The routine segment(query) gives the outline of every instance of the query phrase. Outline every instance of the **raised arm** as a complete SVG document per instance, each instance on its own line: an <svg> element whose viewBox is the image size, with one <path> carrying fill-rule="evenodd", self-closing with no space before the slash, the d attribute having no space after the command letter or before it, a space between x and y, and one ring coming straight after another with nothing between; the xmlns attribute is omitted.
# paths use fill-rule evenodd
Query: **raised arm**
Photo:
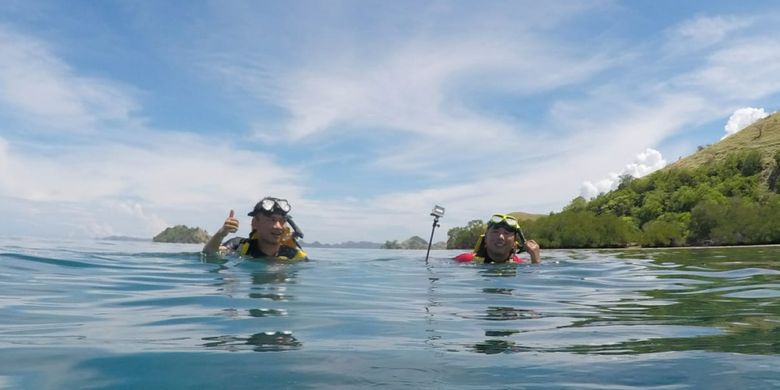
<svg viewBox="0 0 780 390"><path fill-rule="evenodd" d="M213 235L203 247L202 252L207 255L216 255L220 254L221 244L225 237L230 233L234 233L238 230L239 224L238 219L234 218L234 210L230 210L229 216L224 222L223 226Z"/></svg>
<svg viewBox="0 0 780 390"><path fill-rule="evenodd" d="M538 244L533 240L527 240L524 244L524 248L530 254L532 264L539 264L541 260L540 257L540 248Z"/></svg>

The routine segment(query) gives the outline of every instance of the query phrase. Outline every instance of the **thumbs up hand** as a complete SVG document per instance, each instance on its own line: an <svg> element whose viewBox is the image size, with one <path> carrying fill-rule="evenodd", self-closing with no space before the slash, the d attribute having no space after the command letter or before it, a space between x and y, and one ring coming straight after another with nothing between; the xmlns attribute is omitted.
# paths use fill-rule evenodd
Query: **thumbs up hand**
<svg viewBox="0 0 780 390"><path fill-rule="evenodd" d="M239 227L239 221L234 216L234 210L231 209L229 215L225 221L221 229L220 230L223 235L226 235L230 233L236 233Z"/></svg>

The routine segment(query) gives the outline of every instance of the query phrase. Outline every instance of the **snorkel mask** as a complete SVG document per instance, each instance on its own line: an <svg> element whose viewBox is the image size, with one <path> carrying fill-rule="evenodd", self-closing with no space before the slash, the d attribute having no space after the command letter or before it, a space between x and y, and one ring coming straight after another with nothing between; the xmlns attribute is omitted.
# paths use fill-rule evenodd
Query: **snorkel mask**
<svg viewBox="0 0 780 390"><path fill-rule="evenodd" d="M514 216L501 214L494 214L490 219L487 224L487 228L496 227L502 227L509 231L518 232L519 230L519 224L517 220Z"/></svg>
<svg viewBox="0 0 780 390"><path fill-rule="evenodd" d="M265 197L257 203L252 211L247 216L254 216L260 213L268 215L270 214L277 213L286 216L291 209L289 202L285 199L270 197Z"/></svg>

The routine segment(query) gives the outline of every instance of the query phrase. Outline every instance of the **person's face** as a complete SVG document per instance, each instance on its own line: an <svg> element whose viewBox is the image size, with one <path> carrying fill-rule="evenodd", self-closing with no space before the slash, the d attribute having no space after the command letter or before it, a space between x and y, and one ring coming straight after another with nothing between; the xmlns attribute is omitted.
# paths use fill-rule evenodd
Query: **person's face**
<svg viewBox="0 0 780 390"><path fill-rule="evenodd" d="M496 254L506 254L507 258L514 247L515 239L515 232L503 226L494 226L488 229L486 235L486 249L490 252Z"/></svg>
<svg viewBox="0 0 780 390"><path fill-rule="evenodd" d="M256 232L256 236L258 240L271 244L276 244L280 243L284 232L284 224L287 222L284 216L276 214L265 215L261 213L254 216L252 220L252 227Z"/></svg>

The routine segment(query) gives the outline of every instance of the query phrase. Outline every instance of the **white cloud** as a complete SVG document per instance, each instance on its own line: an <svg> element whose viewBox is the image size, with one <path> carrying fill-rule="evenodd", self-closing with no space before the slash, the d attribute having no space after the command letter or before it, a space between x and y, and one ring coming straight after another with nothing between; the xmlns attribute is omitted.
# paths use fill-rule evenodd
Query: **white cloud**
<svg viewBox="0 0 780 390"><path fill-rule="evenodd" d="M0 108L21 121L34 124L36 129L43 125L48 128L74 131L95 130L100 123L129 120L131 112L137 110L138 106L128 94L126 90L109 81L76 75L72 69L53 54L46 44L33 38L14 33L0 25L0 104Z"/></svg>
<svg viewBox="0 0 780 390"><path fill-rule="evenodd" d="M285 67L269 77L269 66L260 66L262 59L255 59L259 64L219 64L212 68L259 100L280 104L289 117L282 126L257 126L256 137L264 140L268 138L268 129L285 129L291 142L318 142L326 137L329 143L360 138L377 138L371 132L394 140L373 150L368 165L381 169L427 172L432 168L448 169L460 164L474 166L481 154L494 148L493 143L498 141L507 149L527 149L528 141L536 136L522 120L481 112L485 108L473 107L472 94L527 96L575 84L613 64L616 56L605 56L599 51L553 43L526 30L511 36L501 29L484 29L475 35L439 36L421 35L407 41L387 45L386 51L371 50L372 56L360 56L360 47L328 54L327 58L311 58L299 67Z"/></svg>
<svg viewBox="0 0 780 390"><path fill-rule="evenodd" d="M763 108L744 107L736 110L729 118L724 128L726 133L721 139L724 139L730 135L734 134L759 120L768 116L769 114L765 112Z"/></svg>
<svg viewBox="0 0 780 390"><path fill-rule="evenodd" d="M6 156L8 152L8 144L6 140L4 138L0 137L0 172L3 172L5 170L4 168L7 163L7 158Z"/></svg>
<svg viewBox="0 0 780 390"><path fill-rule="evenodd" d="M662 168L666 165L666 161L662 157L661 153L656 150L648 148L647 150L638 154L637 155L634 162L627 165L623 172L637 178L641 177Z"/></svg>
<svg viewBox="0 0 780 390"><path fill-rule="evenodd" d="M751 18L741 18L730 16L699 16L692 19L686 20L674 29L672 40L675 44L684 46L689 49L692 45L695 47L703 47L715 44L721 42L731 34L739 30L749 26L755 21Z"/></svg>
<svg viewBox="0 0 780 390"><path fill-rule="evenodd" d="M472 42L459 42L440 41L412 44L387 54L386 58L367 62L352 58L333 64L293 72L283 77L282 101L292 117L287 130L297 139L338 126L343 127L381 128L433 137L445 137L470 142L477 132L489 137L505 134L507 125L492 119L472 112L462 105L453 89L458 89L459 84L474 77L480 78L482 87L496 83L491 87L512 89L514 93L524 94L552 89L581 79L605 66L605 62L591 58L589 53L553 53L529 43L524 47L479 40ZM581 66L569 67L570 62L577 62Z"/></svg>
<svg viewBox="0 0 780 390"><path fill-rule="evenodd" d="M607 177L595 183L588 181L584 182L579 195L586 199L590 199L595 197L602 193L608 192L617 188L620 182L620 177L626 175L638 178L653 172L666 166L666 162L663 158L660 152L654 149L648 148L644 151L636 155L634 162L627 164L625 168L619 173L610 172Z"/></svg>
<svg viewBox="0 0 780 390"><path fill-rule="evenodd" d="M131 228L129 221L136 221L134 232L150 233L166 220L175 224L187 222L192 225L219 223L227 211L221 208L244 206L248 208L269 189L293 198L300 198L302 176L295 170L279 166L271 157L260 152L235 149L228 143L178 134L158 134L144 130L136 130L145 139L145 143L134 145L119 144L108 141L87 145L52 147L43 151L34 149L16 150L13 143L0 142L0 168L0 196L17 200L32 214L34 208L52 209L52 218L74 219L65 215L54 205L67 204L80 210L89 221L84 223L98 227L98 231L111 231L122 233L118 227ZM115 219L104 220L100 214L107 214L110 209Z"/></svg>
<svg viewBox="0 0 780 390"><path fill-rule="evenodd" d="M780 40L772 39L749 39L731 42L720 49L708 54L704 65L673 80L677 88L693 90L703 95L710 94L710 100L721 103L726 103L733 106L735 102L743 102L747 100L759 100L777 93L780 89Z"/></svg>
<svg viewBox="0 0 780 390"><path fill-rule="evenodd" d="M219 223L227 212L224 208L244 205L248 208L270 188L292 198L301 198L301 174L294 169L279 166L271 155L217 139L143 127L130 114L138 106L127 91L110 81L84 77L55 55L45 42L0 27L0 114L24 124L0 139L0 205L0 215L4 216L0 231L5 234L28 233L61 236L65 234L87 235L124 234L149 236L168 222L195 225ZM48 136L43 144L25 136L31 131L61 131L56 137ZM101 134L83 137L82 131L97 131Z"/></svg>
<svg viewBox="0 0 780 390"><path fill-rule="evenodd" d="M258 5L218 6L213 11L240 7L242 25L203 22L205 41L219 41L219 47L206 47L187 30L172 42L160 36L169 58L180 80L207 69L219 69L232 94L241 88L244 107L267 104L246 119L261 141L275 150L240 150L213 138L162 133L133 123L132 113L137 107L132 90L111 81L88 76L54 55L56 47L0 29L0 114L58 129L133 129L132 134L75 142L36 147L33 140L10 137L0 143L0 210L6 231L21 224L33 230L44 215L60 229L101 234L147 235L170 223L183 223L215 229L233 206L241 217L263 193L289 197L308 240L328 241L402 239L414 234L428 237L432 204L447 206L444 229L499 211L545 212L557 209L576 194L582 181L632 161L632 152L682 134L689 126L710 121L728 108L769 97L780 91L780 51L774 33L746 36L748 28L774 25L727 17L699 17L677 27L672 38L698 50L695 57L686 52L663 52L671 43L627 34L612 35L613 30L571 30L545 5L528 14L527 7L514 7L529 22L504 13L499 4L465 24L462 18L447 18L450 30L443 32L430 17L421 28L416 15L402 23L388 23L410 27L404 35L384 34L377 40L371 27L338 29L324 38L299 26L285 25L286 39L268 44L277 26L257 22ZM273 154L288 147L279 138L295 142L303 166L317 164L311 159L342 159L349 154L349 165L361 165L381 179L388 169L408 171L416 180L426 172L460 180L455 184L403 182L408 191L398 191L393 182L365 197L348 193L357 185L342 172L323 173L344 191L343 199L324 199L316 188L307 188L305 172L280 165ZM665 164L660 153L650 150L641 153L621 173L641 176ZM613 189L621 174L611 172L604 179L582 184L585 196ZM303 24L322 21L319 15L309 13ZM226 92L217 88L210 92L223 101ZM330 147L341 140L348 148ZM237 122L246 113L234 111ZM286 112L288 122L276 120ZM583 14L575 8L567 16Z"/></svg>

